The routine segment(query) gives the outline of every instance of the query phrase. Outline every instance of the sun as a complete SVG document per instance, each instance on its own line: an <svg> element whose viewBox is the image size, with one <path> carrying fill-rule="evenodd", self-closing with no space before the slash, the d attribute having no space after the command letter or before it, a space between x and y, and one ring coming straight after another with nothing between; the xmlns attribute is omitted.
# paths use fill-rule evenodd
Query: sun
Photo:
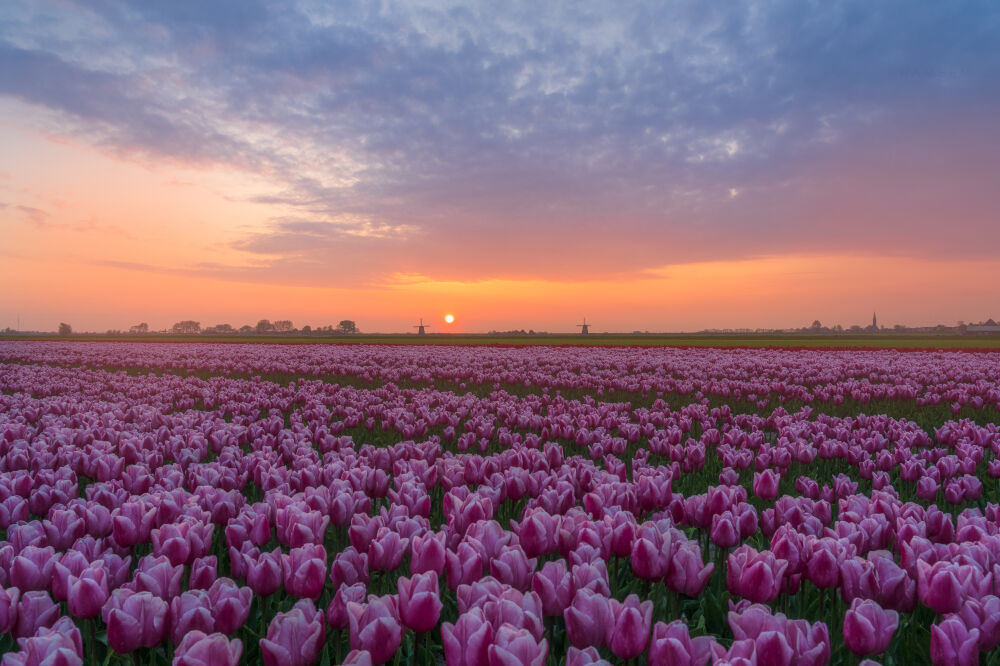
<svg viewBox="0 0 1000 666"><path fill-rule="evenodd" d="M454 315L450 314L446 314L444 317L445 322L449 324L454 323L455 319Z"/></svg>

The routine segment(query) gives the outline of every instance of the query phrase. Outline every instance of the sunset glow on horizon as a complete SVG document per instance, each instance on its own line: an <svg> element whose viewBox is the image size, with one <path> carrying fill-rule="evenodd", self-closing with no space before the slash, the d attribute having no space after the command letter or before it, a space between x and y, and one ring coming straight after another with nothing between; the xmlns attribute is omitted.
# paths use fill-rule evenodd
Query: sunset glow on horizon
<svg viewBox="0 0 1000 666"><path fill-rule="evenodd" d="M695 1L619 9L599 3L497 6L489 3L348 3L334 11L303 1L278 9L265 3L82 5L46 2L6 5L0 12L0 275L0 328L49 331L65 320L77 330L127 329L141 321L160 331L183 319L238 327L265 318L318 327L350 318L365 332L409 331L422 315L436 333L523 329L569 333L586 312L598 331L684 331L870 323L921 325L1000 318L1000 216L995 177L1000 171L1000 40L1000 7L974 3L830 3L820 6L746 1L715 10Z"/></svg>

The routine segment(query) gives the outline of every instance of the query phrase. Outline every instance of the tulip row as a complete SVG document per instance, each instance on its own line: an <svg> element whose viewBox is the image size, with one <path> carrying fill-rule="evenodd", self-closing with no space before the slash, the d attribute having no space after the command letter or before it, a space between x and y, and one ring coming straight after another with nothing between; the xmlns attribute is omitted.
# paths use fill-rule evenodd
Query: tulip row
<svg viewBox="0 0 1000 666"><path fill-rule="evenodd" d="M914 354L887 371L872 365L882 352L788 353L709 350L487 350L485 362L458 348L434 348L424 362L409 348L310 347L0 343L0 648L4 664L147 662L305 664L317 663L584 664L634 660L651 664L820 664L881 655L886 662L947 664L997 660L1000 626L1000 495L992 478L1000 475L1000 431L984 419L942 419L926 429L910 418L759 407L798 381L815 398L862 384L914 388L893 397L917 402L948 385L947 399L975 406L973 398L997 394L1000 376L973 354ZM338 375L389 381L376 387L317 379L278 383L230 375L285 372L313 377L334 365ZM596 397L625 389L614 373L627 369L649 396L635 405ZM589 391L578 399L546 390L522 391L524 383ZM676 394L678 380L689 397L673 409L653 387ZM460 380L492 387L485 395L454 390ZM180 369L207 370L225 377L175 374ZM156 369L139 375L94 367Z"/></svg>

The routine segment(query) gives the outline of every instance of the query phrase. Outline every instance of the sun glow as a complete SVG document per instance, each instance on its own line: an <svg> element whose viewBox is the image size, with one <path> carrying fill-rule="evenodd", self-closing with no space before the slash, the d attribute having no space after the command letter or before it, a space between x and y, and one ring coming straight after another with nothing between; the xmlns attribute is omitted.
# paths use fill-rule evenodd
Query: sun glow
<svg viewBox="0 0 1000 666"><path fill-rule="evenodd" d="M455 319L454 315L450 314L446 314L444 317L444 321L449 324L454 323Z"/></svg>

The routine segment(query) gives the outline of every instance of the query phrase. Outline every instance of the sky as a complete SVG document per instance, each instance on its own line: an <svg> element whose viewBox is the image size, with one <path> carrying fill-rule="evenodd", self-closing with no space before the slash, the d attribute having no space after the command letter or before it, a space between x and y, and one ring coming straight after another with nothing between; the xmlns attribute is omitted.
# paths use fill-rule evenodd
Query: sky
<svg viewBox="0 0 1000 666"><path fill-rule="evenodd" d="M123 329L142 321L159 330L183 319L239 325L265 318L319 326L352 318L363 331L404 331L422 317L438 331L570 330L586 316L596 331L672 331L870 323L919 325L1000 318L1000 2L750 0L650 2L288 1L235 0L154 2L41 0L0 6L0 284L0 327L53 331L62 320L79 330Z"/></svg>

